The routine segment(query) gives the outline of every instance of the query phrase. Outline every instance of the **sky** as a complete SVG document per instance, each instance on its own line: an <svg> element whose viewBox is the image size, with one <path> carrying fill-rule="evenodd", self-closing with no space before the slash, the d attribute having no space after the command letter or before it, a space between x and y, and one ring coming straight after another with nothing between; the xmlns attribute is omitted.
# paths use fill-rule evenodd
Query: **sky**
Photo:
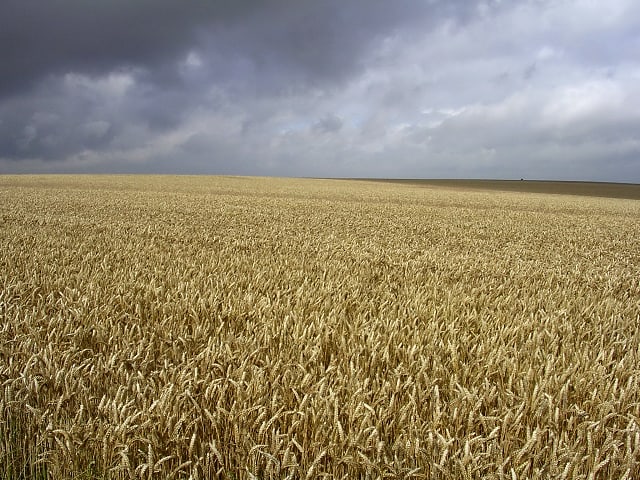
<svg viewBox="0 0 640 480"><path fill-rule="evenodd" d="M640 183L640 2L634 0L165 0L1 0L0 5L0 173L154 173L340 177L552 179L610 181Z"/></svg>

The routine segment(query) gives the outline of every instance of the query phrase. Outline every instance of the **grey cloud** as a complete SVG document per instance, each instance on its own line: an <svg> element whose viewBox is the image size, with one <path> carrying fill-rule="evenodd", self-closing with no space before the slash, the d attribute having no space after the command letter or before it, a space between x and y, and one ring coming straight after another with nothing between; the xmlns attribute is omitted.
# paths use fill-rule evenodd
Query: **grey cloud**
<svg viewBox="0 0 640 480"><path fill-rule="evenodd" d="M522 75L525 80L530 80L536 73L538 67L536 62L533 62L525 68Z"/></svg>
<svg viewBox="0 0 640 480"><path fill-rule="evenodd" d="M343 121L339 116L335 115L326 115L315 123L313 127L317 132L324 133L333 133L338 132L342 129L343 125Z"/></svg>

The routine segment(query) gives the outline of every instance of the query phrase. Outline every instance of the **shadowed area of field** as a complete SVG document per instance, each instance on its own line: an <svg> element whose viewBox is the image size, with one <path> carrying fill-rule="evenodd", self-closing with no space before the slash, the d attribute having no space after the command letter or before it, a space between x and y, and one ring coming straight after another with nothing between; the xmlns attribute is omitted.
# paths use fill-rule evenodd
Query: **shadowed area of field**
<svg viewBox="0 0 640 480"><path fill-rule="evenodd" d="M438 186L452 188L477 189L537 193L574 195L631 199L640 199L640 184L624 183L589 182L563 181L502 180L447 179L359 179L370 181L408 184L413 185Z"/></svg>

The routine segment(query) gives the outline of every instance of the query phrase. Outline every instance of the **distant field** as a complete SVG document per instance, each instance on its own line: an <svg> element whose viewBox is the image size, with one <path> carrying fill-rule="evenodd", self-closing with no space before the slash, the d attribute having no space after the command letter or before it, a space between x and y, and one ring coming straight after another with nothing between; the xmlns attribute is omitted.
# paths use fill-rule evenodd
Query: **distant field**
<svg viewBox="0 0 640 480"><path fill-rule="evenodd" d="M448 179L371 179L370 181L429 186L436 186L450 188L479 189L520 192L575 195L601 197L635 199L640 199L640 184L622 183L588 182L508 180L470 180Z"/></svg>
<svg viewBox="0 0 640 480"><path fill-rule="evenodd" d="M224 177L119 176L0 176L0 478L159 479L309 479L313 478L524 479L640 479L640 203L635 200L495 191L477 188L485 182L437 182L437 189L411 183Z"/></svg>

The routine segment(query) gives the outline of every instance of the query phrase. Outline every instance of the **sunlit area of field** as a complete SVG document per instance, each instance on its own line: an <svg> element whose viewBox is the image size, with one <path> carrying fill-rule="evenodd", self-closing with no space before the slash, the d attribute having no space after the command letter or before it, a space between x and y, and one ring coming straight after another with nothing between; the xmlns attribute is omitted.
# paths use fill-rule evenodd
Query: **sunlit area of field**
<svg viewBox="0 0 640 480"><path fill-rule="evenodd" d="M308 479L314 478L531 479L632 479L640 477L640 201L629 199L481 190L462 186L334 180L217 177L121 176L2 176L0 184L0 478L93 478Z"/></svg>

